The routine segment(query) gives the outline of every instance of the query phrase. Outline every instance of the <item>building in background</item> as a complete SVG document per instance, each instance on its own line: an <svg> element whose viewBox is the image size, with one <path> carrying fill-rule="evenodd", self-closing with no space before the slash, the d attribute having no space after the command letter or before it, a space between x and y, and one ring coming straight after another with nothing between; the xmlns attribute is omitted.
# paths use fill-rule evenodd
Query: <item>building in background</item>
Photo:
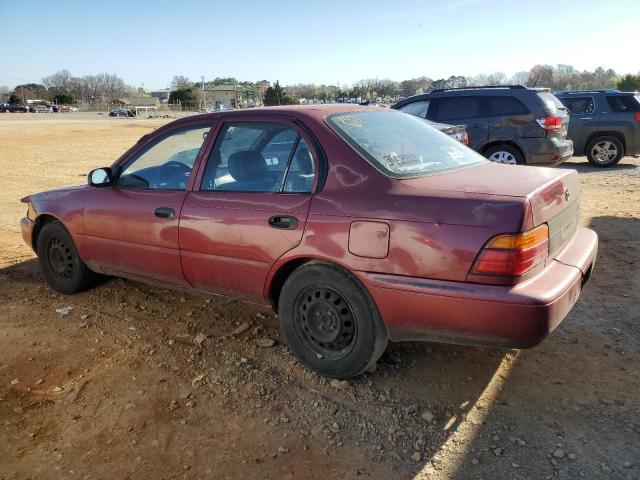
<svg viewBox="0 0 640 480"><path fill-rule="evenodd" d="M204 103L206 109L212 109L216 110L225 109L243 108L255 106L255 94L251 89L238 85L217 85L217 86L204 89Z"/></svg>
<svg viewBox="0 0 640 480"><path fill-rule="evenodd" d="M160 103L167 103L171 92L171 88L166 88L164 89L160 89L149 92L151 96L158 99Z"/></svg>

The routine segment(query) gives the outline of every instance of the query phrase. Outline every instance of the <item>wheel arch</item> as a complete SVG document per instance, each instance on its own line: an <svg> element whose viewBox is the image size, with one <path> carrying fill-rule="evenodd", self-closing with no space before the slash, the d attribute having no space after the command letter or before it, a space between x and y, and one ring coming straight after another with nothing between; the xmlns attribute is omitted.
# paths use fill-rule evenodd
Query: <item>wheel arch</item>
<svg viewBox="0 0 640 480"><path fill-rule="evenodd" d="M587 137L585 144L585 153L587 153L590 143L599 137L613 137L617 139L622 143L623 149L622 156L624 156L626 149L626 140L624 134L618 131L608 131L600 131L594 132Z"/></svg>
<svg viewBox="0 0 640 480"><path fill-rule="evenodd" d="M32 248L37 255L37 245L39 236L44 226L49 223L56 222L61 224L66 229L60 219L53 215L49 213L43 213L36 218L31 238Z"/></svg>
<svg viewBox="0 0 640 480"><path fill-rule="evenodd" d="M512 147L518 150L522 156L526 163L527 157L524 152L524 151L515 141L511 140L497 140L488 143L481 148L480 153L484 156L488 150L494 147L501 145L507 145Z"/></svg>

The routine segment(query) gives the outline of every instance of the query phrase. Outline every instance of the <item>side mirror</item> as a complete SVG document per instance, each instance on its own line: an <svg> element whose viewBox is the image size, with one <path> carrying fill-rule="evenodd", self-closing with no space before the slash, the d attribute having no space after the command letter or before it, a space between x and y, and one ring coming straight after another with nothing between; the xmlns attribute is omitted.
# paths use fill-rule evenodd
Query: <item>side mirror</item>
<svg viewBox="0 0 640 480"><path fill-rule="evenodd" d="M101 187L108 187L112 185L113 181L113 173L111 168L106 167L92 170L88 175L88 184L91 186L100 188Z"/></svg>

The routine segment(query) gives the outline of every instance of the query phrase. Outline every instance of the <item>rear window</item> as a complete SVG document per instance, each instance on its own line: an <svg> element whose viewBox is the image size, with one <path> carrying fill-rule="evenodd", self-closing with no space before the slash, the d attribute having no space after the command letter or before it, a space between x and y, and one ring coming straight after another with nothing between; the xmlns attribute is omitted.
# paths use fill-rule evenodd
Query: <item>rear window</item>
<svg viewBox="0 0 640 480"><path fill-rule="evenodd" d="M476 97L470 97L456 96L458 97L441 98L438 100L437 113L437 121L444 121L470 118L480 116L480 112L479 99Z"/></svg>
<svg viewBox="0 0 640 480"><path fill-rule="evenodd" d="M414 115L422 118L426 118L427 113L430 101L428 100L423 100L407 104L397 109L408 114Z"/></svg>
<svg viewBox="0 0 640 480"><path fill-rule="evenodd" d="M498 116L517 115L521 115L530 113L527 107L519 100L513 97L507 96L496 96L494 97L487 97L488 116Z"/></svg>
<svg viewBox="0 0 640 480"><path fill-rule="evenodd" d="M487 161L485 158L430 126L424 121L412 115L405 115L393 109L383 111L361 111L340 113L329 116L326 120L329 126L378 170L391 178L408 178L481 164Z"/></svg>
<svg viewBox="0 0 640 480"><path fill-rule="evenodd" d="M557 109L565 110L566 111L567 109L559 99L554 95L548 92L538 92L537 94L547 108L554 112Z"/></svg>
<svg viewBox="0 0 640 480"><path fill-rule="evenodd" d="M606 98L609 105L613 112L640 112L640 102L637 97L630 95L619 95L617 96L607 96Z"/></svg>

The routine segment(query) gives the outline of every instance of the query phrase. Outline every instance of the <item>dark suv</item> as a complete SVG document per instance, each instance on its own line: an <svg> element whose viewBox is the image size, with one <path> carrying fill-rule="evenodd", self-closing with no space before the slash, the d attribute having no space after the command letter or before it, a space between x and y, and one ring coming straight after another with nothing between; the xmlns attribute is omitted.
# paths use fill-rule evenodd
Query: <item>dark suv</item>
<svg viewBox="0 0 640 480"><path fill-rule="evenodd" d="M586 155L590 163L596 166L605 167L615 165L625 155L640 156L640 96L630 92L621 92L617 90L590 90L588 91L562 91L555 94L570 112L571 118L568 131L568 136L574 143L574 148L576 155Z"/></svg>
<svg viewBox="0 0 640 480"><path fill-rule="evenodd" d="M426 94L413 96L397 102L392 108L430 120L442 123L462 125L466 126L469 146L493 161L511 164L538 164L553 165L563 162L573 155L572 141L566 138L569 119L568 111L559 100L545 89L535 89L517 85L506 86L476 87L453 89L438 89Z"/></svg>

